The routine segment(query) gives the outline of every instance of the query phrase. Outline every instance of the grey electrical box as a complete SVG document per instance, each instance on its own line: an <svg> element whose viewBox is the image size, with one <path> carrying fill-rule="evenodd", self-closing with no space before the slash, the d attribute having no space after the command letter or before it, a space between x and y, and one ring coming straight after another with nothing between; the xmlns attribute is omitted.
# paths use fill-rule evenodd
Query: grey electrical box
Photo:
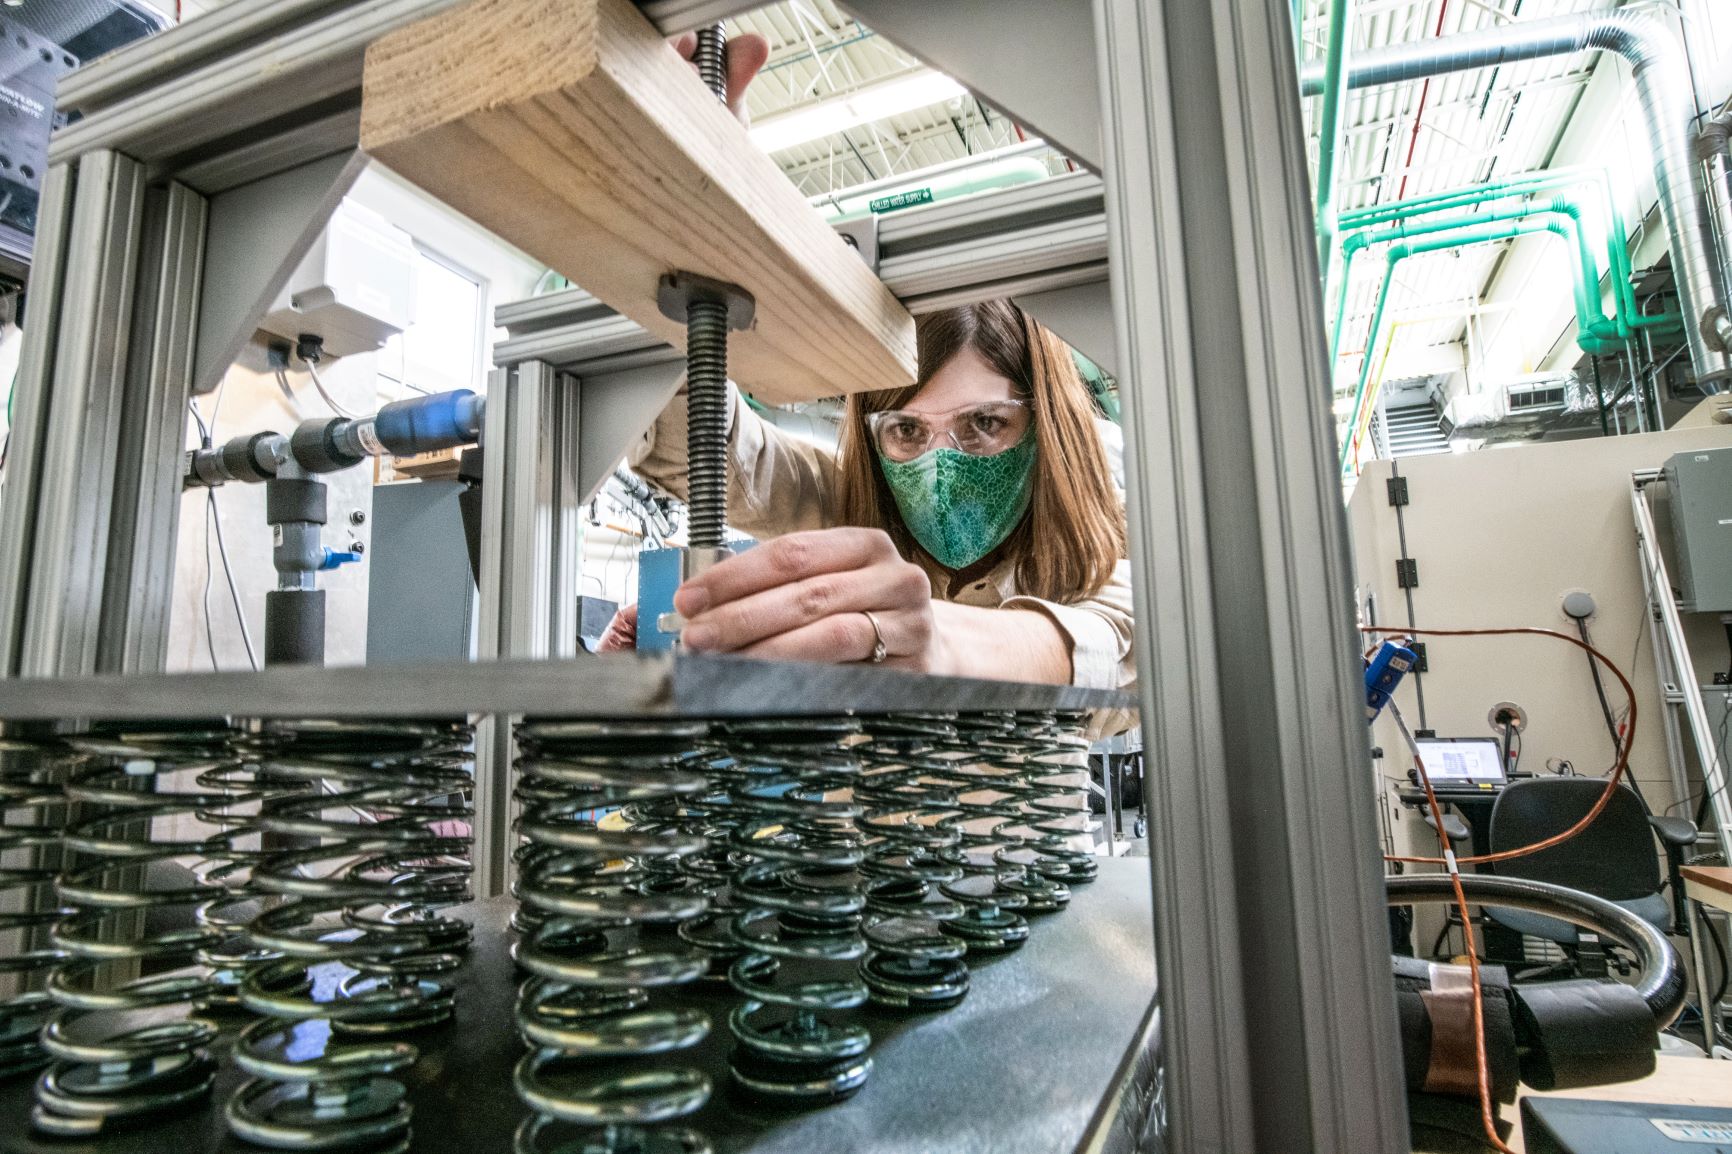
<svg viewBox="0 0 1732 1154"><path fill-rule="evenodd" d="M458 499L466 486L452 480L429 480L378 485L374 488L370 551L366 559L369 576L367 660L370 665L469 660L476 593Z"/></svg>
<svg viewBox="0 0 1732 1154"><path fill-rule="evenodd" d="M1675 454L1663 466L1672 515L1678 584L1682 597L1681 610L1693 613L1732 612L1732 447Z"/></svg>

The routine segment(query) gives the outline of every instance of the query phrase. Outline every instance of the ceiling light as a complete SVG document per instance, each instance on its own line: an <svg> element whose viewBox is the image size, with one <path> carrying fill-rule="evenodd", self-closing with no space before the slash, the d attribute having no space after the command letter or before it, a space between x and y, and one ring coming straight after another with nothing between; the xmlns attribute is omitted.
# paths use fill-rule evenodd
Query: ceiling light
<svg viewBox="0 0 1732 1154"><path fill-rule="evenodd" d="M835 134L868 122L880 120L963 96L967 89L941 73L926 71L867 86L847 94L830 98L811 106L767 119L751 127L750 136L765 152L772 153Z"/></svg>

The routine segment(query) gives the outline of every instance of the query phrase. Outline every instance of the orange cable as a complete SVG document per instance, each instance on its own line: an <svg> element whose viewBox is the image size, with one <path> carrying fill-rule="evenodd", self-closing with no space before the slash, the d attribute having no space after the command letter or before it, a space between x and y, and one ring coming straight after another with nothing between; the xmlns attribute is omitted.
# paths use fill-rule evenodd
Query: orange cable
<svg viewBox="0 0 1732 1154"><path fill-rule="evenodd" d="M1626 770L1635 735L1638 708L1633 686L1615 662L1591 644L1561 632L1537 627L1455 630L1421 629L1368 625L1359 627L1362 633L1413 636L1490 636L1535 635L1558 639L1582 649L1609 670L1623 688L1629 704L1627 724L1604 790L1588 813L1572 827L1556 835L1528 845L1505 851L1456 859L1459 864L1485 864L1511 860L1552 848L1578 835L1597 820L1609 803ZM1386 856L1385 861L1412 864L1448 865L1445 858ZM1424 769L1416 755L1415 762L1424 781Z"/></svg>
<svg viewBox="0 0 1732 1154"><path fill-rule="evenodd" d="M1460 879L1459 865L1503 861L1531 854L1567 841L1591 825L1608 805L1626 770L1634 739L1637 707L1633 686L1616 663L1587 642L1557 631L1534 627L1462 630L1431 630L1391 628L1373 625L1360 627L1362 633L1407 636L1496 636L1525 635L1550 636L1581 648L1610 671L1624 689L1629 705L1627 727L1621 731L1621 741L1604 790L1586 816L1563 833L1526 846L1493 854L1456 858L1444 826L1441 804L1400 712L1392 700L1388 707L1414 755L1414 761L1444 856L1439 858L1385 856L1385 861L1444 866L1449 876L1461 923L1470 976L1475 1037L1476 1078L1482 1126L1489 1145L1499 1154L1517 1154L1497 1134L1486 1039L1482 982L1470 907Z"/></svg>

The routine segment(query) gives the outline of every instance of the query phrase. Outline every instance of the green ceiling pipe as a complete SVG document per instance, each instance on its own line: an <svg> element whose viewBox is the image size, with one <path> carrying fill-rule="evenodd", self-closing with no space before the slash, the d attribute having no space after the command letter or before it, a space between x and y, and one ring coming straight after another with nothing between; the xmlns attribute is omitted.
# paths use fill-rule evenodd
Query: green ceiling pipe
<svg viewBox="0 0 1732 1154"><path fill-rule="evenodd" d="M1350 272L1353 256L1366 247L1503 221L1537 218L1552 215L1563 218L1564 235L1572 244L1578 266L1574 280L1578 321L1582 335L1593 341L1616 340L1620 350L1635 330L1616 307L1614 318L1605 317L1598 298L1599 271L1591 245L1587 241L1580 208L1564 197L1531 200L1477 213L1406 220L1391 228L1352 231L1343 243L1343 272ZM1332 351L1337 353L1345 318L1346 295L1345 282L1337 303L1334 333L1331 340Z"/></svg>
<svg viewBox="0 0 1732 1154"><path fill-rule="evenodd" d="M1365 356L1362 362L1346 437L1341 444L1339 467L1344 474L1347 470L1355 432L1371 399L1367 396L1372 363L1387 304L1395 266L1408 257L1450 248L1463 247L1546 232L1571 240L1571 219L1567 214L1545 213L1545 221L1530 219L1478 224L1447 233L1394 242L1386 251L1386 269L1373 317ZM1589 335L1592 320L1582 315L1583 303L1593 298L1589 286L1581 283L1583 274L1580 264L1576 266L1578 322L1584 351L1604 356L1607 351L1622 351L1623 343L1614 341L1610 350L1603 350L1603 339ZM1590 284L1597 291L1598 279L1596 273Z"/></svg>
<svg viewBox="0 0 1732 1154"><path fill-rule="evenodd" d="M1593 186L1606 212L1610 279L1620 315L1636 328L1674 328L1682 325L1681 315L1675 312L1644 315L1636 302L1628 250L1629 233L1607 170L1580 166L1526 174L1483 185L1437 193L1387 205L1369 207L1341 214L1343 229L1382 223L1420 214L1474 206L1501 199L1580 186Z"/></svg>
<svg viewBox="0 0 1732 1154"><path fill-rule="evenodd" d="M1332 354L1339 352L1349 290L1348 276L1354 256L1368 245L1480 222L1522 218L1538 211L1560 212L1573 219L1577 232L1580 257L1589 273L1596 305L1591 312L1599 316L1598 298L1599 266L1588 243L1581 205L1572 197L1557 195L1542 202L1534 198L1490 208L1524 194L1507 186L1516 185L1567 187L1595 174L1593 170L1576 170L1575 175L1554 179L1544 174L1483 190L1463 190L1342 214L1343 230L1348 234L1342 244L1342 275L1336 287L1330 343ZM1677 328L1682 320L1676 312L1643 315L1635 299L1622 232L1622 222L1614 207L1605 243L1613 288L1613 309L1618 335L1626 339L1642 328ZM1413 218L1468 207L1476 209L1420 225ZM1606 338L1611 331L1604 323L1585 335L1595 339ZM1373 232L1376 225L1395 218L1401 223L1391 228Z"/></svg>
<svg viewBox="0 0 1732 1154"><path fill-rule="evenodd" d="M1320 275L1325 286L1332 283L1331 271L1338 224L1337 198L1341 155L1344 149L1346 127L1343 114L1349 88L1347 63L1351 45L1352 0L1330 0L1328 42L1324 70L1317 177L1317 231Z"/></svg>

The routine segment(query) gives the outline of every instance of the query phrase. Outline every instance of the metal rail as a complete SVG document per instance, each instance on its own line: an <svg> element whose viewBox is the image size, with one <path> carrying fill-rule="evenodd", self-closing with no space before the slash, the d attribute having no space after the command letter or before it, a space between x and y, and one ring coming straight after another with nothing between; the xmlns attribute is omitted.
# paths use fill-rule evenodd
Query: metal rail
<svg viewBox="0 0 1732 1154"><path fill-rule="evenodd" d="M1721 853L1732 847L1732 798L1727 797L1725 764L1697 682L1667 566L1659 546L1648 487L1663 477L1659 470L1648 469L1632 473L1631 498L1645 593L1648 601L1657 680L1660 684L1675 790L1680 801L1689 796L1681 754L1676 711L1682 707L1703 777L1703 786L1708 795Z"/></svg>

